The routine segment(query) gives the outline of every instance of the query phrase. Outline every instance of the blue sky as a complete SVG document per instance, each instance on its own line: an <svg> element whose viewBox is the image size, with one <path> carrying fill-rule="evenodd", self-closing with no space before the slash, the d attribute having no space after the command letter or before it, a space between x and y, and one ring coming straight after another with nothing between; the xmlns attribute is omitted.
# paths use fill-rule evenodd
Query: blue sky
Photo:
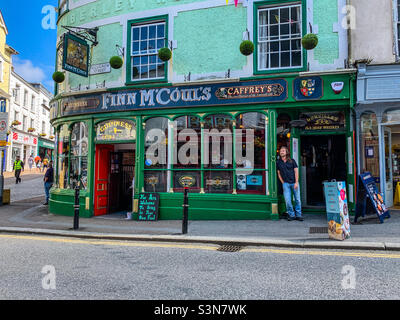
<svg viewBox="0 0 400 320"><path fill-rule="evenodd" d="M52 92L54 85L51 77L54 71L56 46L56 28L44 29L42 25L42 20L48 23L50 21L46 15L42 13L42 9L48 5L57 7L59 1L55 0L0 0L0 7L9 33L5 42L19 52L19 55L13 57L13 63L16 72L26 80L30 82L39 82Z"/></svg>

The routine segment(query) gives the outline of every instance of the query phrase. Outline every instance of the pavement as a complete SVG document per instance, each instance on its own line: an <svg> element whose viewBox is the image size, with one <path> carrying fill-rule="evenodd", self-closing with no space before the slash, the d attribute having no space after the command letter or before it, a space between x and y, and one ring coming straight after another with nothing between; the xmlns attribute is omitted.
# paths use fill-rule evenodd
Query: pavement
<svg viewBox="0 0 400 320"><path fill-rule="evenodd" d="M316 214L304 214L305 221L289 221L282 219L277 221L265 220L215 221L190 221L190 208L188 234L182 234L182 220L141 221L127 220L125 214L113 214L99 217L87 218L79 218L79 230L73 230L73 217L56 215L48 213L48 206L42 205L44 201L44 196L15 201L8 205L0 206L0 233L17 233L108 240L149 241L183 243L204 243L224 245L281 247L311 249L328 249L387 250L400 251L400 210L391 210L391 218L387 219L381 224L377 218L361 218L357 224L351 224L351 238L343 241L329 239L327 232L323 230L318 233L310 233L310 228L317 227L327 227L326 215Z"/></svg>

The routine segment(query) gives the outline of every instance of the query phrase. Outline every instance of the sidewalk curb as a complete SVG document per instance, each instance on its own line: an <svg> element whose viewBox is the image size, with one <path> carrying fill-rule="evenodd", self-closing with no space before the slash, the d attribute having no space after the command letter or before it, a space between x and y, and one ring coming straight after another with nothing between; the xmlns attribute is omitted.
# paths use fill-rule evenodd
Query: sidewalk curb
<svg viewBox="0 0 400 320"><path fill-rule="evenodd" d="M0 233L15 233L22 234L54 236L103 240L136 241L170 242L187 243L196 243L226 245L249 246L284 247L289 248L314 249L358 250L400 251L400 243L368 242L350 242L330 240L315 241L311 239L307 240L291 240L267 239L216 237L207 236L173 235L151 235L141 234L137 235L115 234L109 234L68 230L34 229L36 228L0 227Z"/></svg>

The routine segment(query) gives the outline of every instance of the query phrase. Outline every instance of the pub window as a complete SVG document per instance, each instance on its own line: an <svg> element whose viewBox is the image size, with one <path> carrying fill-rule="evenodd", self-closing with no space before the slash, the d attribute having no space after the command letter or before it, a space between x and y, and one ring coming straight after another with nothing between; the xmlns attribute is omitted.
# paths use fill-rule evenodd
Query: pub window
<svg viewBox="0 0 400 320"><path fill-rule="evenodd" d="M204 167L204 189L206 193L232 193L233 189L233 120L230 115L220 114L213 115L210 115L205 118L204 129L204 151L203 155Z"/></svg>
<svg viewBox="0 0 400 320"><path fill-rule="evenodd" d="M70 143L69 138L70 140L70 134L69 129L67 123L61 126L59 134L58 143L58 180L59 188L63 189L67 189L69 187L68 180L69 159Z"/></svg>
<svg viewBox="0 0 400 320"><path fill-rule="evenodd" d="M145 135L144 180L144 186L145 192L166 192L168 188L168 180L169 175L168 172L168 133L169 119L162 117L149 118L145 123Z"/></svg>
<svg viewBox="0 0 400 320"><path fill-rule="evenodd" d="M303 66L303 52L301 44L302 34L302 3L295 3L288 5L279 5L264 7L259 7L257 11L257 41L258 45L257 50L257 58L258 62L257 69L263 71L283 69L300 68Z"/></svg>
<svg viewBox="0 0 400 320"><path fill-rule="evenodd" d="M191 184L190 189L191 192L200 192L201 188L201 159L200 155L201 149L201 120L199 116L192 115L178 117L174 121L174 125L176 140L176 145L172 148L173 152L174 165L173 178L173 187L174 191L183 192L185 184L189 182Z"/></svg>
<svg viewBox="0 0 400 320"><path fill-rule="evenodd" d="M130 48L130 63L128 63L128 82L133 82L143 80L165 79L166 75L166 63L159 59L158 54L159 49L167 46L166 31L166 20L157 20L159 21L145 22L130 22L130 35L131 37L129 42Z"/></svg>
<svg viewBox="0 0 400 320"><path fill-rule="evenodd" d="M71 133L71 147L70 164L69 183L71 188L75 188L78 183L82 189L87 189L87 167L88 145L88 131L86 123L82 122L78 122L73 125Z"/></svg>
<svg viewBox="0 0 400 320"><path fill-rule="evenodd" d="M267 125L266 116L258 112L250 112L248 113L240 114L236 119L236 171L236 189L238 194L256 194L265 195L267 190L267 181L268 177L267 168L267 149L266 145Z"/></svg>
<svg viewBox="0 0 400 320"><path fill-rule="evenodd" d="M379 171L379 145L378 124L376 114L372 112L366 112L361 115L361 146L362 158L361 171L364 172L369 171L374 177L378 178L380 176Z"/></svg>

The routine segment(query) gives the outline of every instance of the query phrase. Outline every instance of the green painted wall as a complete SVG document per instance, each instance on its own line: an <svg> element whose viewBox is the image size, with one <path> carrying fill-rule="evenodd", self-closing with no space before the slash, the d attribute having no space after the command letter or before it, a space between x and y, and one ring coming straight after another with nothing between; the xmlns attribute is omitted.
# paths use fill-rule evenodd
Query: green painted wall
<svg viewBox="0 0 400 320"><path fill-rule="evenodd" d="M242 38L242 33L247 29L247 9L240 6L236 9L233 5L178 13L174 20L174 32L178 47L173 53L173 71L179 75L191 73L204 73L226 71L229 69L234 70L240 70L245 66L247 59L240 53L239 48ZM205 21L213 21L217 23L205 23ZM229 19L225 18L220 17L229 17Z"/></svg>
<svg viewBox="0 0 400 320"><path fill-rule="evenodd" d="M313 2L314 9L313 12L314 25L318 25L318 37L319 41L318 45L314 50L314 59L318 61L321 64L333 64L335 59L339 59L339 36L337 32L333 32L333 25L338 22L338 6L337 1L327 0L318 0Z"/></svg>

